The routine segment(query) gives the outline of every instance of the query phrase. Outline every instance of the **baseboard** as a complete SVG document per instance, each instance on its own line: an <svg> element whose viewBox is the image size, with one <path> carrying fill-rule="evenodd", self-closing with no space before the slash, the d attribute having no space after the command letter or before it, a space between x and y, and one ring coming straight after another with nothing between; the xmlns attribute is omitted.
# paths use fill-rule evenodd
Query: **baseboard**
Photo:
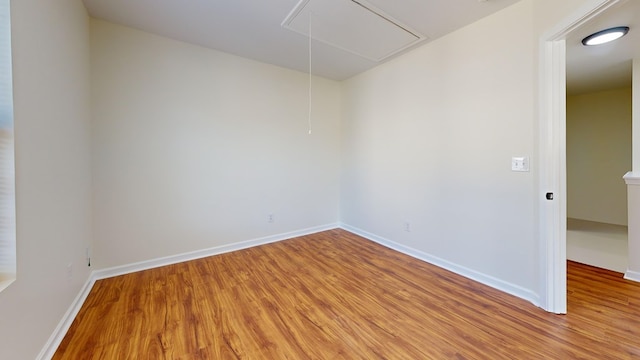
<svg viewBox="0 0 640 360"><path fill-rule="evenodd" d="M539 296L530 290L521 287L465 267L423 252L400 244L349 225L345 224L339 224L341 228L384 246L415 258L437 266L483 284L528 301L537 306L540 305Z"/></svg>
<svg viewBox="0 0 640 360"><path fill-rule="evenodd" d="M339 227L338 223L334 223L275 235L210 248L154 259L98 270L94 272L95 278L98 280L164 266L207 257L244 249L311 234L323 231L334 229Z"/></svg>
<svg viewBox="0 0 640 360"><path fill-rule="evenodd" d="M129 264L105 269L94 270L52 334L40 353L35 360L47 360L52 358L63 339L88 296L95 282L98 280L168 265L239 250L307 235L319 232L338 228L339 224L335 223L269 236L255 239L176 255Z"/></svg>
<svg viewBox="0 0 640 360"><path fill-rule="evenodd" d="M94 272L92 272L69 308L65 314L43 348L36 358L36 360L47 360L52 358L74 320L88 296L95 282Z"/></svg>
<svg viewBox="0 0 640 360"><path fill-rule="evenodd" d="M624 279L625 279L633 281L640 282L640 272L630 271L632 270L627 270L625 274Z"/></svg>

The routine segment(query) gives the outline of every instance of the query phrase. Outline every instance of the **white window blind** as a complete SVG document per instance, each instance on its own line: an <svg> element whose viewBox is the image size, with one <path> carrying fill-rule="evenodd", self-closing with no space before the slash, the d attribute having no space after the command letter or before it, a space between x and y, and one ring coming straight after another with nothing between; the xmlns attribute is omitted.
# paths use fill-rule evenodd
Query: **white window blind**
<svg viewBox="0 0 640 360"><path fill-rule="evenodd" d="M11 55L10 17L9 0L0 0L0 291L9 285L16 278L16 251L15 216L15 190L14 157L13 114L12 76Z"/></svg>

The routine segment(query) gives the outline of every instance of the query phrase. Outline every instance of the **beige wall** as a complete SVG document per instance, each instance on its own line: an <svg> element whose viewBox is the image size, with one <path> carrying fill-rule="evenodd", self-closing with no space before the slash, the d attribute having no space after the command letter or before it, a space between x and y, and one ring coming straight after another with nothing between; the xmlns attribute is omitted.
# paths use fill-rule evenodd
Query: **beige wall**
<svg viewBox="0 0 640 360"><path fill-rule="evenodd" d="M531 1L524 1L346 82L344 88L343 141L342 222L495 279L516 289L535 289L535 260L534 169L527 173L511 172L511 156L534 156L534 133L535 43ZM412 221L411 233L403 230L404 220ZM524 290L519 295L531 296Z"/></svg>
<svg viewBox="0 0 640 360"><path fill-rule="evenodd" d="M338 219L340 90L339 83L318 78L313 78L312 135L308 134L308 75L218 52L101 21L92 20L92 82L96 266L102 268L125 264L335 223ZM274 213L275 223L266 222L269 213Z"/></svg>
<svg viewBox="0 0 640 360"><path fill-rule="evenodd" d="M571 96L567 96L567 165L568 217L604 223L627 225L627 188L622 176L631 170L632 138L631 140L632 118L632 89L625 88Z"/></svg>
<svg viewBox="0 0 640 360"><path fill-rule="evenodd" d="M632 114L634 126L632 128L633 136L632 134L633 140L632 171L636 172L640 172L640 104L640 89L640 65L640 54L633 60L633 88L637 90L632 92L633 104L637 104L632 108Z"/></svg>
<svg viewBox="0 0 640 360"><path fill-rule="evenodd" d="M17 229L17 280L0 294L0 359L34 359L43 347L87 279L90 269L86 266L85 248L91 245L91 167L90 156L89 19L81 2L76 0L17 0L11 2L13 54ZM72 277L68 278L67 265L72 263Z"/></svg>

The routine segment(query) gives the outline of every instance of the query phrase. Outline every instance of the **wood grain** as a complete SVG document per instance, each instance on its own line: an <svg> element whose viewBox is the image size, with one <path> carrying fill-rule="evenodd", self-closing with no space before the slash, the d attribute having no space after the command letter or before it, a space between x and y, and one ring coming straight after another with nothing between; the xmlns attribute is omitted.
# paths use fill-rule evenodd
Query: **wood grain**
<svg viewBox="0 0 640 360"><path fill-rule="evenodd" d="M640 358L640 284L623 280L621 274L570 262L568 268L568 316L549 314L527 302L384 247L342 230L332 230L321 233L235 252L103 280L97 282L56 353L54 359L616 359Z"/></svg>

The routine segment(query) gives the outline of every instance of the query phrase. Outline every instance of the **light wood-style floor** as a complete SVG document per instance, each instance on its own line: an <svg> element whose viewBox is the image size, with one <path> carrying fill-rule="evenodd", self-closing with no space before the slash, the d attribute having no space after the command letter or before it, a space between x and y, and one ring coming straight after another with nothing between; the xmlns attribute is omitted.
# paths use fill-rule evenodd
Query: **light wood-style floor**
<svg viewBox="0 0 640 360"><path fill-rule="evenodd" d="M342 230L332 230L326 232L203 259L98 281L56 353L54 359L403 359L640 359L640 284L623 280L621 274L569 262L569 314L565 316L549 314L527 302L386 248Z"/></svg>

